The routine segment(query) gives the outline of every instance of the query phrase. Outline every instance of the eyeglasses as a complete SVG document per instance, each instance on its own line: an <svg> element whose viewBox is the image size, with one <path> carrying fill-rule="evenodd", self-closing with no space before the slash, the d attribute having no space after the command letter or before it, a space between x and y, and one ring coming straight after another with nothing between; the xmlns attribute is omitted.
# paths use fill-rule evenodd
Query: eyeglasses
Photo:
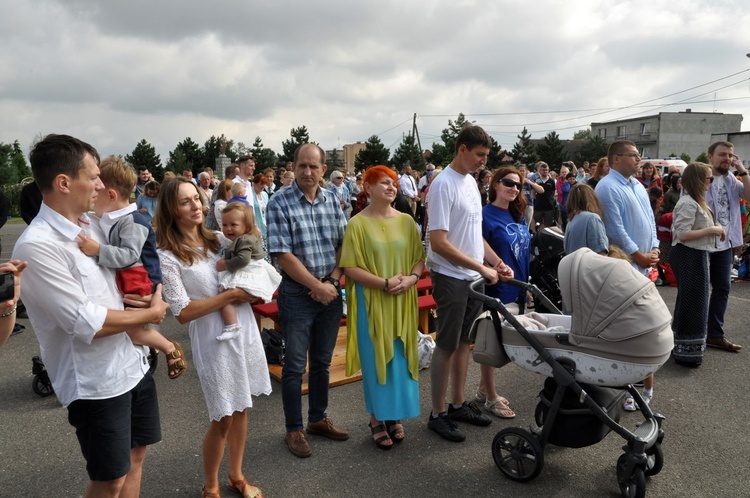
<svg viewBox="0 0 750 498"><path fill-rule="evenodd" d="M621 156L625 156L634 158L636 161L640 161L641 157L638 153L632 153L628 154L616 154L614 155Z"/></svg>
<svg viewBox="0 0 750 498"><path fill-rule="evenodd" d="M504 178L499 181L506 187L511 188L516 187L516 189L521 190L522 188L522 184L518 182L516 182L506 178Z"/></svg>
<svg viewBox="0 0 750 498"><path fill-rule="evenodd" d="M712 177L714 176L709 176L711 177L706 177L706 181L710 182L708 183L713 183L714 178Z"/></svg>

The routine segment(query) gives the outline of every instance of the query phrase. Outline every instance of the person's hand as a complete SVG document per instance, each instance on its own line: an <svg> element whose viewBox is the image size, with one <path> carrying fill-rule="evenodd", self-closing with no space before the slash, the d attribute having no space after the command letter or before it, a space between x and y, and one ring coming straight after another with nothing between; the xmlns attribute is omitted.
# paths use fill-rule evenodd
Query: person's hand
<svg viewBox="0 0 750 498"><path fill-rule="evenodd" d="M388 279L389 283L389 288L387 292L390 294L402 294L406 292L409 288L415 285L418 280L414 275L404 276L402 272L398 274L393 276Z"/></svg>
<svg viewBox="0 0 750 498"><path fill-rule="evenodd" d="M653 250L645 254L638 251L631 256L633 260L639 267L643 268L647 268L656 265L659 261L659 255L658 251Z"/></svg>
<svg viewBox="0 0 750 498"><path fill-rule="evenodd" d="M166 315L166 312L169 306L162 298L162 285L158 284L154 292L151 296L149 304L149 309L153 311L155 315L156 320L151 320L150 323L159 324L163 321Z"/></svg>
<svg viewBox="0 0 750 498"><path fill-rule="evenodd" d="M511 267L507 265L501 260L494 268L497 272L499 280L504 282L510 280L514 277L514 272Z"/></svg>
<svg viewBox="0 0 750 498"><path fill-rule="evenodd" d="M263 300L262 299L249 293L244 290L240 288L233 288L235 289L230 289L224 292L232 292L234 299L235 304L247 303L252 304L251 305Z"/></svg>
<svg viewBox="0 0 750 498"><path fill-rule="evenodd" d="M483 266L479 271L480 275L486 279L488 284L492 285L498 282L499 276L497 271L493 268Z"/></svg>
<svg viewBox="0 0 750 498"><path fill-rule="evenodd" d="M724 241L726 238L726 234L724 230L721 226L717 225L716 226L710 227L711 233L716 236L720 237L720 241Z"/></svg>
<svg viewBox="0 0 750 498"><path fill-rule="evenodd" d="M138 210L139 213L146 214L148 213L147 209L143 208L142 208Z"/></svg>
<svg viewBox="0 0 750 498"><path fill-rule="evenodd" d="M14 274L14 297L12 299L0 304L0 306L4 306L8 309L0 310L1 312L5 312L14 307L19 299L21 286L21 273L28 265L27 261L22 263L20 260L13 260L11 261L0 264L0 273L10 273Z"/></svg>
<svg viewBox="0 0 750 498"><path fill-rule="evenodd" d="M226 271L227 269L226 260L223 258L222 258L218 260L216 264L216 269L219 271Z"/></svg>
<svg viewBox="0 0 750 498"><path fill-rule="evenodd" d="M99 256L100 244L93 239L81 234L78 235L79 243L78 241L79 247L87 256Z"/></svg>
<svg viewBox="0 0 750 498"><path fill-rule="evenodd" d="M339 293L337 289L332 283L328 282L321 282L315 289L311 289L309 293L310 297L314 300L324 305L327 305L339 296Z"/></svg>

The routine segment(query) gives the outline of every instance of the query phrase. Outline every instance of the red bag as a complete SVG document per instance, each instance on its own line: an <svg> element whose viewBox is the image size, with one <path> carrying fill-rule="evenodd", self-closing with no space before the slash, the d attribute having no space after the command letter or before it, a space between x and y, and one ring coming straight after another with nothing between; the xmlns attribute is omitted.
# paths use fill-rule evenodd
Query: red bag
<svg viewBox="0 0 750 498"><path fill-rule="evenodd" d="M669 262L659 262L659 266L665 278L667 284L672 287L676 287L677 285L676 278Z"/></svg>

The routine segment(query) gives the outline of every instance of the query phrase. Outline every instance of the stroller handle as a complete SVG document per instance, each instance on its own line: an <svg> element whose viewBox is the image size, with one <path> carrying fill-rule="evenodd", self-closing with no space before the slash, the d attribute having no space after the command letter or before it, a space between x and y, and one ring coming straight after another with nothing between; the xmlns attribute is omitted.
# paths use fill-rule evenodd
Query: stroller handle
<svg viewBox="0 0 750 498"><path fill-rule="evenodd" d="M556 314L563 314L541 291L536 285L514 279L500 282L500 283L522 288L531 293L537 301L540 301L549 310ZM469 289L469 296L473 299L479 300L486 304L489 308L497 310L504 310L505 306L498 300L478 291L478 288L489 281L483 277L480 278L472 282Z"/></svg>

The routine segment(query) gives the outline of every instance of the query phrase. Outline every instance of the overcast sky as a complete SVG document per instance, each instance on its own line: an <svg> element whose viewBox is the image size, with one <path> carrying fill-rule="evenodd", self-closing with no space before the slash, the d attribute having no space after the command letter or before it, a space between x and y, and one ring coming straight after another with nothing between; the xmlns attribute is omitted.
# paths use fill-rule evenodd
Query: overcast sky
<svg viewBox="0 0 750 498"><path fill-rule="evenodd" d="M291 128L306 125L312 139L328 149L377 135L393 153L415 112L424 149L437 140L447 121L462 112L488 130L503 147L511 147L525 124L536 139L555 129L564 139L593 122L679 110L744 114L743 130L750 129L750 31L750 14L745 3L716 0L582 1L424 0L297 1L99 0L0 0L0 142L19 140L25 152L38 134L67 133L92 143L102 154L128 154L142 137L155 146L164 163L176 143L189 136L201 145L211 136L221 134L250 146L257 136L278 153ZM651 106L620 109L647 101Z"/></svg>

